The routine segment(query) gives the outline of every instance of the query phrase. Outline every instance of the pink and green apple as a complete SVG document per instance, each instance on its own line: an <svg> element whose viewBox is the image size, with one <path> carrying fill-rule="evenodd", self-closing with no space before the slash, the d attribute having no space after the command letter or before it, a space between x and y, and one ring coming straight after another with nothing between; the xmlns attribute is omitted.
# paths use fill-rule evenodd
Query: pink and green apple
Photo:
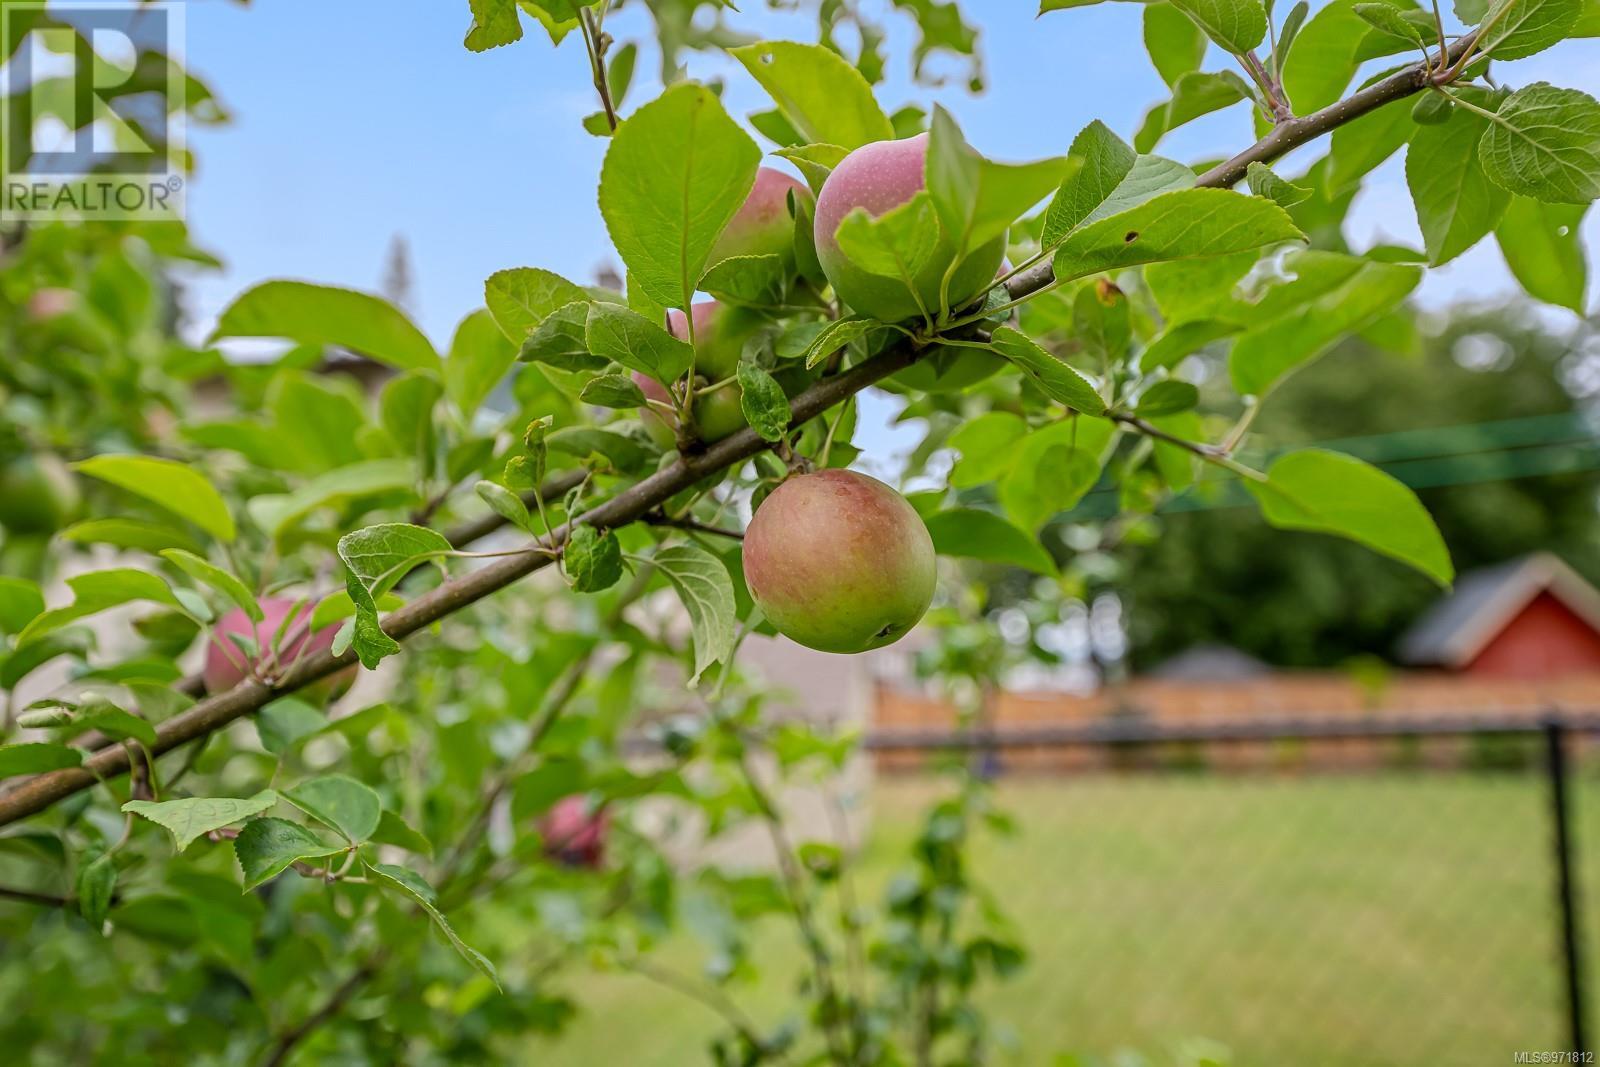
<svg viewBox="0 0 1600 1067"><path fill-rule="evenodd" d="M835 238L840 224L854 209L861 208L874 218L905 203L924 188L928 134L905 139L874 142L856 149L844 158L825 180L816 204L815 241L822 268L840 300L854 310L883 321L895 322L920 316L917 296L930 314L938 310L943 276L957 251L953 237L943 234L935 253L914 280L916 296L901 279L869 273L848 261ZM959 264L951 280L948 295L950 307L961 307L978 294L993 278L1003 258L1005 241L1003 235L971 253Z"/></svg>
<svg viewBox="0 0 1600 1067"><path fill-rule="evenodd" d="M894 643L919 622L932 600L936 578L935 550L923 520L902 496L883 482L850 470L828 469L788 478L762 502L747 529L743 547L743 572L754 600L777 629L797 643L825 652L856 653Z"/></svg>

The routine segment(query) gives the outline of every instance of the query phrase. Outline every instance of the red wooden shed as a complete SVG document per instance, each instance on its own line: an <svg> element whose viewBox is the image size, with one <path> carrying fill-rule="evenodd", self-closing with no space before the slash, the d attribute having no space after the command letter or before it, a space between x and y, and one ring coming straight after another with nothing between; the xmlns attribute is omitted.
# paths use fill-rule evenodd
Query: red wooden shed
<svg viewBox="0 0 1600 1067"><path fill-rule="evenodd" d="M1562 560L1548 553L1539 553L1461 576L1453 592L1424 614L1404 637L1399 650L1401 661L1411 666L1432 667L1473 675L1518 678L1541 678L1584 672L1600 672L1600 592Z"/></svg>

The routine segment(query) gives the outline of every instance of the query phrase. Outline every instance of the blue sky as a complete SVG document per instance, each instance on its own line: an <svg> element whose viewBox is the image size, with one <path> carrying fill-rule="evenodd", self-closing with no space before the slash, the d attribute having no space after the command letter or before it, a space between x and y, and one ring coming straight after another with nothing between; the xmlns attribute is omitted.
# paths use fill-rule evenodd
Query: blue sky
<svg viewBox="0 0 1600 1067"><path fill-rule="evenodd" d="M195 280L190 303L201 333L233 296L258 280L284 276L375 290L391 238L402 233L412 248L417 320L442 348L461 317L482 301L482 278L503 267L542 266L583 281L613 257L595 201L595 183L606 142L584 133L578 120L596 107L581 42L575 36L555 50L531 22L523 42L487 53L471 54L460 43L469 21L467 0L265 0L247 7L219 2L189 4L187 57L235 114L232 125L191 131L200 169L190 188L190 220L197 239L226 259L225 273ZM883 104L941 102L957 116L972 143L995 158L1020 159L1063 153L1078 129L1097 117L1130 140L1146 109L1166 95L1140 44L1140 5L1112 3L1035 18L1033 0L966 0L963 9L980 20L989 76L988 93L974 97L957 86L932 92L909 84L907 23L891 18L901 31ZM1352 229L1358 247L1385 239L1420 244L1398 157L1385 166L1355 206ZM1513 287L1491 240L1427 280L1422 299L1431 305L1504 293ZM1541 79L1600 92L1594 41L1579 41L1499 69L1514 86ZM1157 150L1185 161L1245 146L1252 139L1246 110L1241 105L1170 134ZM727 78L726 102L735 116L770 105L741 67L709 54L691 59L692 76ZM746 0L735 24L763 36L813 39L812 16L769 12L763 0ZM655 55L647 49L629 105L657 91ZM635 3L611 25L619 39L644 37L643 13ZM1600 230L1592 212L1586 228L1592 246ZM1291 175L1314 154L1281 168ZM1214 52L1208 67L1219 70L1226 58Z"/></svg>

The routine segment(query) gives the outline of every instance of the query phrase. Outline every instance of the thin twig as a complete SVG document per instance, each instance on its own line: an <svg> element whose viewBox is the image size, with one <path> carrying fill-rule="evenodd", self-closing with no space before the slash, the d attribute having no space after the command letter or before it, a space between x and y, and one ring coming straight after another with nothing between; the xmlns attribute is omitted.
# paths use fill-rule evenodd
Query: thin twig
<svg viewBox="0 0 1600 1067"><path fill-rule="evenodd" d="M644 516L641 521L648 525L672 528L718 536L743 541L744 532L699 522L693 519L672 517L660 512L654 512Z"/></svg>
<svg viewBox="0 0 1600 1067"><path fill-rule="evenodd" d="M387 957L387 950L379 949L365 960L334 992L318 1010L279 1037L261 1063L262 1067L279 1067L305 1038L339 1014L365 983L374 976Z"/></svg>

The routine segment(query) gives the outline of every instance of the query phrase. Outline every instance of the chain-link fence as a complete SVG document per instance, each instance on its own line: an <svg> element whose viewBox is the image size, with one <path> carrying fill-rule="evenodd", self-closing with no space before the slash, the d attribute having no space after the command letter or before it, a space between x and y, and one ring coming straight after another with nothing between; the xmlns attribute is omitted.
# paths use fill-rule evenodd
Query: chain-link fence
<svg viewBox="0 0 1600 1067"><path fill-rule="evenodd" d="M967 750L998 778L999 803L1017 818L1018 835L982 846L978 867L1020 925L1035 958L1027 974L997 994L994 1010L1027 1039L1019 1062L1050 1063L1059 1051L1110 1061L1117 1049L1134 1048L1164 1064L1169 1050L1206 1038L1235 1066L1481 1064L1558 1061L1539 1056L1584 1051L1596 1004L1584 984L1585 961L1600 952L1600 920L1589 903L1600 895L1600 774L1583 753L1600 721L1573 717L1543 721L1451 717L1450 721L1253 721L1167 727L1123 721L982 735L898 733L869 741L881 754ZM1058 749L1056 764L1081 768L1049 776L1025 772ZM879 800L913 780L883 777Z"/></svg>

